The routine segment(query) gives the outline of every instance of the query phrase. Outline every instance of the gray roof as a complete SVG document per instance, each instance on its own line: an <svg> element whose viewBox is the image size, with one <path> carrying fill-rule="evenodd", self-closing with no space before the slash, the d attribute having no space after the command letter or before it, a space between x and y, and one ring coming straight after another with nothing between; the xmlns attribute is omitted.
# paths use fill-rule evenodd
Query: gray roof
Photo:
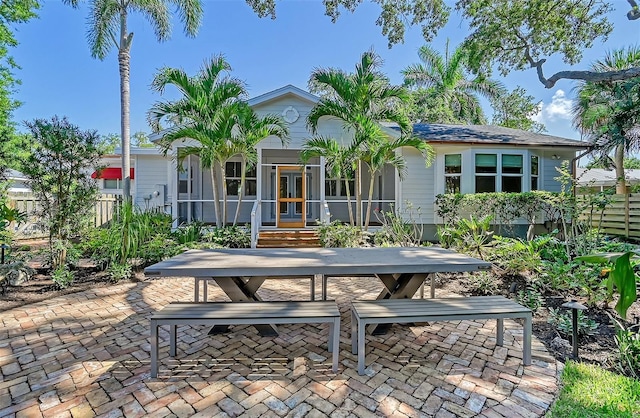
<svg viewBox="0 0 640 418"><path fill-rule="evenodd" d="M585 142L549 135L491 125L456 125L434 124L414 124L413 129L415 135L430 143L449 143L454 144L458 143L471 144L494 145L530 146L588 148L589 144ZM392 124L384 124L395 130L399 130L399 126Z"/></svg>

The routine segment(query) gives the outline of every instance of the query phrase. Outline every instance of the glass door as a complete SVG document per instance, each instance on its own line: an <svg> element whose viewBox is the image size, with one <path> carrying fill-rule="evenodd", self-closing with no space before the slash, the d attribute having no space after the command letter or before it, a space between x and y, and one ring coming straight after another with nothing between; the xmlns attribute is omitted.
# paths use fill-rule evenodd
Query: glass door
<svg viewBox="0 0 640 418"><path fill-rule="evenodd" d="M276 188L278 192L277 205L278 209L276 226L279 228L301 228L305 227L306 213L306 206L305 202L306 190L306 183L303 179L303 173L300 166L278 166L276 175L277 183Z"/></svg>

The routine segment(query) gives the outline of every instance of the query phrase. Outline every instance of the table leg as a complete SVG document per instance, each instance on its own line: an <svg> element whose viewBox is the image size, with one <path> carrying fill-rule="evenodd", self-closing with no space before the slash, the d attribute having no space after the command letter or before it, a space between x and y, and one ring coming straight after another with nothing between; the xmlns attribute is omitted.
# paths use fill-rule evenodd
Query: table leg
<svg viewBox="0 0 640 418"><path fill-rule="evenodd" d="M315 301L315 292L316 276L318 275L314 275L310 277L311 286L310 299L311 301Z"/></svg>
<svg viewBox="0 0 640 418"><path fill-rule="evenodd" d="M404 274L384 275L375 275L381 280L385 287L381 292L377 298L378 300L383 299L397 299L412 298L416 293L424 282L428 274L426 273L416 273L418 274L402 273ZM392 324L373 324L369 326L369 330L372 334L379 335L386 333Z"/></svg>
<svg viewBox="0 0 640 418"><path fill-rule="evenodd" d="M215 277L213 279L229 298L232 302L255 301L260 301L261 299L256 293L267 277L250 277L246 278L240 277ZM254 326L262 336L274 336L278 335L276 325L266 325L258 324ZM217 334L227 332L229 326L225 325L215 325L209 332L209 334Z"/></svg>
<svg viewBox="0 0 640 418"><path fill-rule="evenodd" d="M156 321L152 319L151 322L151 367L150 378L157 378L158 370L158 326Z"/></svg>

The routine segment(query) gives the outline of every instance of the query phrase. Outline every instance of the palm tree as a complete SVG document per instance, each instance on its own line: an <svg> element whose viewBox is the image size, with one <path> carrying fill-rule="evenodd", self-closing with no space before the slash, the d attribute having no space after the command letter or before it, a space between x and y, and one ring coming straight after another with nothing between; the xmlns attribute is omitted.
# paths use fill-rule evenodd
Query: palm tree
<svg viewBox="0 0 640 418"><path fill-rule="evenodd" d="M340 179L344 179L344 185L346 193L349 218L351 226L355 226L355 222L351 202L351 191L349 186L349 182L353 177L355 155L352 148L341 145L336 139L317 136L305 142L303 149L300 154L301 163L305 164L312 158L322 156L325 158L325 164L327 172L331 178Z"/></svg>
<svg viewBox="0 0 640 418"><path fill-rule="evenodd" d="M90 11L88 21L89 26L87 35L92 57L103 60L114 46L118 51L118 59L120 78L121 123L122 169L123 181L123 195L125 199L130 200L130 90L130 54L134 33L128 31L127 19L130 12L140 12L152 25L158 41L164 41L169 38L171 31L169 4L176 6L177 11L184 25L185 33L189 36L195 36L200 25L202 14L201 0L90 0ZM80 0L62 0L76 9Z"/></svg>
<svg viewBox="0 0 640 418"><path fill-rule="evenodd" d="M289 130L287 125L281 116L275 115L266 115L260 118L251 107L245 105L242 111L237 114L236 125L232 137L232 141L235 145L236 155L241 156L241 177L240 186L238 190L238 201L234 218L233 225L237 224L239 216L247 170L257 164L257 156L256 147L259 142L270 136L274 136L280 139L283 146L289 145Z"/></svg>
<svg viewBox="0 0 640 418"><path fill-rule="evenodd" d="M421 122L475 124L486 124L487 120L482 110L478 95L482 96L488 99L495 99L507 91L500 82L492 80L480 75L470 80L467 70L467 54L463 48L458 46L450 56L448 42L444 57L428 44L419 48L418 53L421 63L410 65L402 71L405 81L405 85L414 89L414 99L416 107L413 119Z"/></svg>
<svg viewBox="0 0 640 418"><path fill-rule="evenodd" d="M168 121L171 127L165 131L159 143L165 154L170 150L174 141L178 139L189 138L196 140L200 146L183 148L177 156L180 162L188 155L199 155L202 167L211 171L212 188L216 221L216 226L222 226L222 213L219 206L217 172L217 165L221 159L221 149L231 137L232 115L239 111L239 101L246 96L246 90L243 82L230 76L231 67L222 56L215 56L204 64L199 73L190 77L182 69L164 68L155 76L151 88L162 93L167 86L172 85L178 88L183 97L174 101L158 102L150 109L147 115L148 121L153 130L157 132L161 129L161 122Z"/></svg>
<svg viewBox="0 0 640 418"><path fill-rule="evenodd" d="M402 87L390 85L387 77L379 71L382 61L372 50L362 54L360 61L356 66L354 74L348 74L338 69L315 69L311 75L309 83L324 92L323 98L312 108L306 122L313 134L317 134L319 120L323 117L330 116L340 119L345 130L353 135L353 143L348 147L352 150L356 163L356 221L358 226L362 226L362 218L361 167L362 157L373 144L379 140L379 121L387 121L396 122L403 133L410 133L411 125L402 108L409 100L408 91Z"/></svg>
<svg viewBox="0 0 640 418"><path fill-rule="evenodd" d="M628 152L640 149L640 79L636 78L623 81L607 83L582 83L577 90L578 99L574 104L573 110L574 118L574 126L582 131L591 141L596 149L606 156L613 150L617 181L616 186L616 192L620 194L626 193L626 186L624 166L624 157ZM600 72L622 70L640 65L640 47L631 47L627 49L615 50L607 54L604 59L596 61L592 66L592 70Z"/></svg>

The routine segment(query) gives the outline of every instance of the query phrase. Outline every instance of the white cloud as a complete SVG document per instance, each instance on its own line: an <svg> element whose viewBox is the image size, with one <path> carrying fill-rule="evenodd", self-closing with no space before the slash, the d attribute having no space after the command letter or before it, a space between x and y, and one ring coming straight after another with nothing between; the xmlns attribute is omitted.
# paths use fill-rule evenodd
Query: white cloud
<svg viewBox="0 0 640 418"><path fill-rule="evenodd" d="M545 122L552 122L562 120L572 120L572 100L566 97L564 90L559 89L554 94L550 103L548 104L542 103L542 109L536 116L538 121Z"/></svg>

